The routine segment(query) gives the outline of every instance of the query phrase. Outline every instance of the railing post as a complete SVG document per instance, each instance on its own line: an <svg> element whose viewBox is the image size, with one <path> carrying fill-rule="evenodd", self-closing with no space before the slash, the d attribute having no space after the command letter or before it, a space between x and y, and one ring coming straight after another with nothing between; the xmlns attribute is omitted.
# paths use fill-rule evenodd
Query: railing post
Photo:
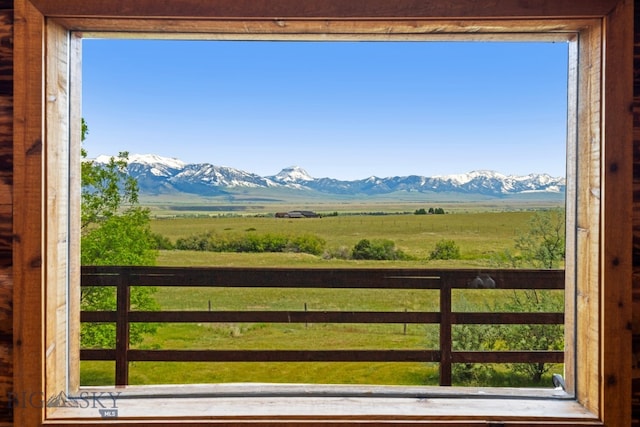
<svg viewBox="0 0 640 427"><path fill-rule="evenodd" d="M121 386L128 385L128 361L129 339L129 322L128 315L130 307L130 275L129 271L126 267L121 270L118 281L116 300L117 304L116 308L117 316L116 328L115 359L115 386Z"/></svg>
<svg viewBox="0 0 640 427"><path fill-rule="evenodd" d="M441 316L440 325L440 386L451 386L452 382L452 322L452 313L451 285L448 279L442 279L440 290L440 312Z"/></svg>

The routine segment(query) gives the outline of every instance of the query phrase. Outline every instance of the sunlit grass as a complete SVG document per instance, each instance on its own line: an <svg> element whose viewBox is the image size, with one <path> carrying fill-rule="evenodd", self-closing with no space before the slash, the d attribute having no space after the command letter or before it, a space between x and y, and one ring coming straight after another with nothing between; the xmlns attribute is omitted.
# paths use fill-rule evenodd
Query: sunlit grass
<svg viewBox="0 0 640 427"><path fill-rule="evenodd" d="M454 240L460 247L462 262L487 262L493 255L513 246L515 238L526 231L532 212L477 212L440 215L357 215L317 218L293 219L254 217L218 217L157 219L152 222L152 230L172 240L211 231L219 234L232 233L277 233L289 235L314 234L324 239L328 249L344 247L349 249L362 239L391 239L397 247L418 260L417 265L425 266L431 252L438 241L442 239ZM232 253L214 257L210 261L231 264L239 262L267 262L301 265L306 264L319 265L325 260L302 256L298 257L270 257L264 254L235 258ZM173 262L161 255L159 263ZM170 256L180 256L173 252ZM325 262L326 266L335 266ZM447 264L454 267L459 265Z"/></svg>
<svg viewBox="0 0 640 427"><path fill-rule="evenodd" d="M419 363L409 362L405 363L359 362L332 363L310 362L272 362L268 363L254 362L219 363L197 362L132 362L130 368L130 383L134 385L155 384L182 384L235 382L246 383L273 383L370 384L403 385L438 385L438 365L434 363ZM101 385L114 383L114 362L82 362L82 376L81 380L84 385Z"/></svg>

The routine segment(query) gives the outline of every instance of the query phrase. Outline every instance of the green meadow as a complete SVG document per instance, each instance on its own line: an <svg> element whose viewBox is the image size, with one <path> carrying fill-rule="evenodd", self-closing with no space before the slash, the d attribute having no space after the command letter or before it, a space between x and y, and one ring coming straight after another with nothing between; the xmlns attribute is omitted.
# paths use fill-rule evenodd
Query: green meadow
<svg viewBox="0 0 640 427"><path fill-rule="evenodd" d="M390 214L382 215L343 215L318 218L299 218L293 219L255 216L233 216L155 219L152 223L152 230L174 241L179 238L211 231L219 234L268 233L292 235L313 234L325 240L327 248L351 248L362 239L390 239L399 249L420 260L412 265L400 264L407 267L424 266L437 241L444 239L452 239L460 246L462 260L455 261L455 265L446 264L453 267L488 265L495 254L513 246L515 238L526 231L533 212L529 211L511 212L464 212L441 215ZM161 253L157 262L161 265L282 265L337 266L315 257L296 254L224 254L218 253L196 254L173 251L169 253ZM368 265L380 266L379 260ZM352 266L353 260L346 265Z"/></svg>
<svg viewBox="0 0 640 427"><path fill-rule="evenodd" d="M496 254L513 247L515 238L526 232L533 210L518 211L456 211L443 215L388 214L384 215L346 215L293 219L258 216L203 215L195 217L157 217L151 222L152 230L172 240L208 232L220 234L277 233L290 235L313 234L325 240L327 249L351 248L362 239L389 239L413 259L409 261L354 261L297 253L222 253L173 250L159 251L158 266L284 266L320 268L361 267L456 268L493 267ZM161 324L153 336L148 336L136 348L155 349L438 349L438 330L436 325L288 324L248 324ZM234 363L131 362L130 367L130 384L249 382L352 384L438 385L438 365L430 363ZM159 287L155 296L162 310L313 310L438 311L438 292L419 290L288 289L166 288ZM459 291L454 294L454 310L487 310L494 304L508 297L507 291ZM81 382L85 385L114 384L114 362L81 362ZM540 386L500 365L492 376L490 386ZM460 248L461 260L432 261L427 258L440 239L454 240ZM542 386L550 386L550 380L546 376ZM463 384L480 385L472 379Z"/></svg>

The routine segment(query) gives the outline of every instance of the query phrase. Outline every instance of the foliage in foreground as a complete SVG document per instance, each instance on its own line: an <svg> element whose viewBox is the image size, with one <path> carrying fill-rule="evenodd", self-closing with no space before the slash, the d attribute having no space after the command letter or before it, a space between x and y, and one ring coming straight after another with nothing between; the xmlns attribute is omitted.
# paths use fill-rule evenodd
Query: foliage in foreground
<svg viewBox="0 0 640 427"><path fill-rule="evenodd" d="M141 207L138 202L138 189L137 182L126 174L128 154L124 152L113 158L105 165L86 160L87 154L83 148L81 171L81 265L154 265L158 253L153 248L153 239L150 227L150 211ZM81 347L86 348L113 348L115 344L115 325L107 323L81 323ZM87 311L116 310L116 295L114 287L83 287L81 293L81 309ZM140 310L156 310L160 308L153 298L154 288L146 287L133 287L131 291L131 307ZM130 343L141 342L144 334L156 331L156 325L136 323L130 326ZM86 124L83 119L82 126L82 138L83 142L88 131Z"/></svg>
<svg viewBox="0 0 640 427"><path fill-rule="evenodd" d="M564 325L522 324L517 325L488 326L484 325L458 325L453 331L453 339L459 350L542 350L549 351L564 349ZM530 221L528 230L516 237L513 251L505 250L494 262L501 267L511 267L558 268L564 260L565 252L565 212L561 209L535 212ZM494 304L490 311L501 312L564 312L564 299L557 297L557 292L536 290L514 290L511 296L506 301ZM482 378L490 378L494 372L489 365L473 364L458 364L453 372L461 381ZM512 371L526 376L535 383L539 383L543 377L553 366L547 363L514 363L509 365Z"/></svg>
<svg viewBox="0 0 640 427"><path fill-rule="evenodd" d="M507 249L497 255L494 259L494 264L500 267L553 269L561 267L565 259L565 248L566 244L565 229L565 210L559 208L536 212L530 219L527 231L518 235L512 249Z"/></svg>
<svg viewBox="0 0 640 427"><path fill-rule="evenodd" d="M507 343L510 350L564 350L564 325L520 324L503 327L503 340ZM518 310L544 312L563 312L563 299L554 298L552 293L542 291L528 290L518 293L514 292L514 296L504 306L504 311L514 311ZM525 363L510 364L513 371L526 375L536 382L540 382L544 374L548 373L552 365L538 362L529 364Z"/></svg>
<svg viewBox="0 0 640 427"><path fill-rule="evenodd" d="M527 324L507 325L474 325L462 324L452 327L453 349L457 351L481 351L536 350L548 351L563 350L564 346L564 329L562 325ZM486 311L495 312L562 312L564 307L563 297L558 292L533 290L513 290L508 298L496 302ZM491 378L496 375L495 366L490 364L470 363L454 364L453 373L455 380L464 383L491 383ZM506 366L513 372L526 377L534 384L539 384L554 365L547 363L511 363Z"/></svg>

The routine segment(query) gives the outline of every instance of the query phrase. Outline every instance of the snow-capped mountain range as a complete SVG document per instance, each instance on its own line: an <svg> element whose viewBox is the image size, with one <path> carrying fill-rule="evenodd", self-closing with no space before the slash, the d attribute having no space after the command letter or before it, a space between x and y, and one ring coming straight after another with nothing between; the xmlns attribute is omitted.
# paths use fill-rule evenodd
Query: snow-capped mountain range
<svg viewBox="0 0 640 427"><path fill-rule="evenodd" d="M386 177L382 178L373 176L364 179L347 181L330 178L313 178L303 169L297 166L287 167L274 176L263 176L229 167L217 166L207 163L189 164L177 159L148 154L142 155L134 154L129 156L128 173L138 180L141 194L159 194L180 192L208 196L225 194L248 188L261 189L280 188L310 191L329 195L354 196L369 196L403 192L433 193L448 192L498 197L530 193L565 193L566 179L545 174L531 174L524 176L505 175L494 171L478 170L464 174L426 177L417 175ZM93 160L98 163L106 163L111 156L100 156Z"/></svg>

